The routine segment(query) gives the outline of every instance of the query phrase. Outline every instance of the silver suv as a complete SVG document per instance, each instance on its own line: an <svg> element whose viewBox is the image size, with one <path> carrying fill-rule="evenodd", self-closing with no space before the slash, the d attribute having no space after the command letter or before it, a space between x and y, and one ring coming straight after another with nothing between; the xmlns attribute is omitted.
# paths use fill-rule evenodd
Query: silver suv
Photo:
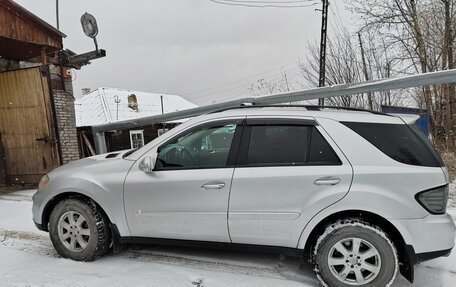
<svg viewBox="0 0 456 287"><path fill-rule="evenodd" d="M288 255L305 256L313 262L316 274L323 284L331 286L390 286L399 271L412 282L414 263L450 254L455 242L455 228L452 218L446 212L449 178L444 164L425 136L413 124L414 120L366 111L354 111L291 107L251 107L227 110L197 117L175 128L139 149L95 156L59 167L42 178L38 191L33 198L33 219L39 229L47 231L56 250L64 257L82 261L91 261L124 243L164 243L207 246L272 250Z"/></svg>

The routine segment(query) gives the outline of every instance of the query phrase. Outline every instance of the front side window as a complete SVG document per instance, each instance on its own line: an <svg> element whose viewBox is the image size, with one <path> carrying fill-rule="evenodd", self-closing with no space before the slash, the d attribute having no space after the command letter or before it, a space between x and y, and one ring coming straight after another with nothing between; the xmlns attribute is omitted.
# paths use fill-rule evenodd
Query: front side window
<svg viewBox="0 0 456 287"><path fill-rule="evenodd" d="M158 153L156 164L156 170L184 169L207 168L217 168L226 167L237 125L224 123L220 124L208 125L195 129L183 134L160 147Z"/></svg>

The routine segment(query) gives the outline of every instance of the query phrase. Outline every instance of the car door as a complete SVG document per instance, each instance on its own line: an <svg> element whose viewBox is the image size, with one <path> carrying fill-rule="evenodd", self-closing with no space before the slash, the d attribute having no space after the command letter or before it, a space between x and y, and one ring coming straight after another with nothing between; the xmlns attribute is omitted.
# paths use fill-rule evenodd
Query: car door
<svg viewBox="0 0 456 287"><path fill-rule="evenodd" d="M313 118L266 118L248 117L241 142L237 164L232 183L229 210L229 225L230 235L233 243L255 244L277 246L296 247L300 236L307 222L322 209L339 200L348 192L352 178L352 169L350 164L331 139Z"/></svg>
<svg viewBox="0 0 456 287"><path fill-rule="evenodd" d="M205 123L189 129L166 141L142 156L133 166L126 179L124 186L124 196L126 216L132 236L162 238L230 242L227 224L228 201L235 160L242 130L242 119L224 119ZM139 166L145 160L155 162L155 169L150 172L141 171Z"/></svg>

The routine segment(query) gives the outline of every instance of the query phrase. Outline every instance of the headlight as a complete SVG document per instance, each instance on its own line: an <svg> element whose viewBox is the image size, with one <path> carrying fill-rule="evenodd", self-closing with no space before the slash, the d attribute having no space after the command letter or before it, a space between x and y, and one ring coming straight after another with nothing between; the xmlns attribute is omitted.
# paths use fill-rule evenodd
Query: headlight
<svg viewBox="0 0 456 287"><path fill-rule="evenodd" d="M48 186L49 179L48 175L45 175L40 179L38 187L38 191Z"/></svg>
<svg viewBox="0 0 456 287"><path fill-rule="evenodd" d="M447 200L448 202L449 185L439 187L435 188L421 192L416 195L416 199L426 210L432 214L445 214L446 212Z"/></svg>

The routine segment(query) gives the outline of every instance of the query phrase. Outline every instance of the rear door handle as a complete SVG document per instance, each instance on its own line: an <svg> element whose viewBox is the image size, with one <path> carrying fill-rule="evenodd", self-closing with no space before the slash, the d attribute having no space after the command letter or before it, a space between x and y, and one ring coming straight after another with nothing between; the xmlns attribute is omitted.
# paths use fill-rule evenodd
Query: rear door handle
<svg viewBox="0 0 456 287"><path fill-rule="evenodd" d="M201 186L202 189L205 190L217 190L221 189L225 187L225 183L223 182L210 182Z"/></svg>
<svg viewBox="0 0 456 287"><path fill-rule="evenodd" d="M314 182L315 185L324 186L331 186L339 184L341 181L341 179L337 177L329 176L330 177L325 177L318 179Z"/></svg>

